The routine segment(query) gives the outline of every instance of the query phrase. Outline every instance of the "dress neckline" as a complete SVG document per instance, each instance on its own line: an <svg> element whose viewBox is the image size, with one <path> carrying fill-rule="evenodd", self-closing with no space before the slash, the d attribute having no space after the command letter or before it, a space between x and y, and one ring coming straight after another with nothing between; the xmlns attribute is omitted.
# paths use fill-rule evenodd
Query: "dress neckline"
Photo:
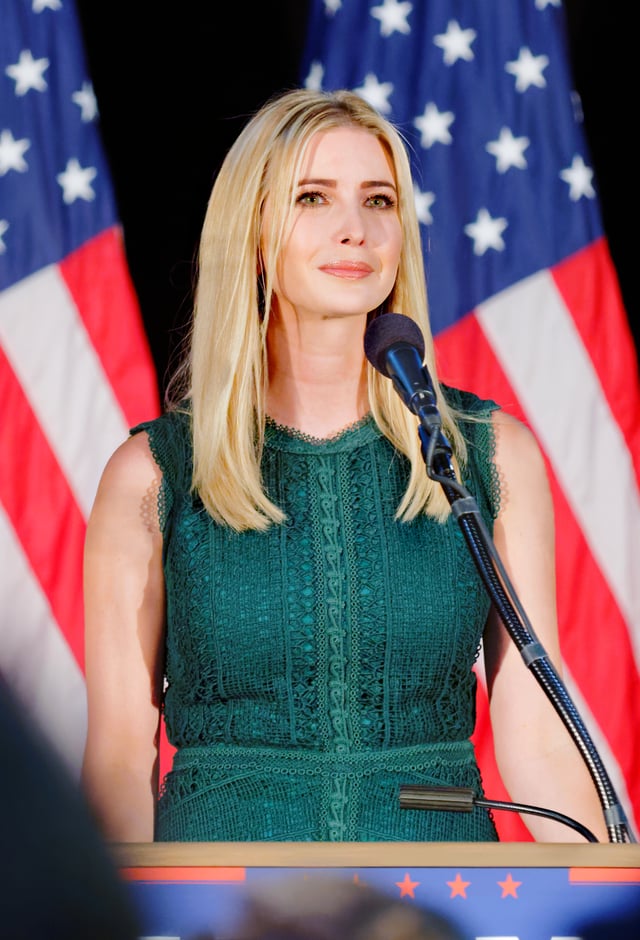
<svg viewBox="0 0 640 940"><path fill-rule="evenodd" d="M287 435L312 443L319 443L321 444L335 440L345 434L360 427L368 421L371 413L368 413L362 417L323 437L318 437L293 427L279 423L269 416L266 416L266 425L271 427L278 431Z"/></svg>
<svg viewBox="0 0 640 940"><path fill-rule="evenodd" d="M300 430L279 423L267 415L265 426L265 443L278 449L302 452L332 452L338 450L348 449L369 441L380 434L372 415L368 414L326 437L316 437Z"/></svg>

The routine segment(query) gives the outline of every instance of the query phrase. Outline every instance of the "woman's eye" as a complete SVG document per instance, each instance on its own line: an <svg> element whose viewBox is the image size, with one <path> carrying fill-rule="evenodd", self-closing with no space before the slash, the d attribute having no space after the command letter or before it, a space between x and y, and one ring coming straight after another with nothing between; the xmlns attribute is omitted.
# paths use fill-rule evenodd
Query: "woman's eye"
<svg viewBox="0 0 640 940"><path fill-rule="evenodd" d="M297 204L313 206L321 204L325 201L324 197L321 193L314 191L308 191L300 194L297 199Z"/></svg>
<svg viewBox="0 0 640 940"><path fill-rule="evenodd" d="M377 194L367 198L367 205L370 205L376 208L380 207L381 208L394 207L396 204L394 199L385 194Z"/></svg>
<svg viewBox="0 0 640 940"><path fill-rule="evenodd" d="M297 205L309 206L313 207L327 204L328 200L324 193L317 191L307 191L299 194L296 201ZM367 207L378 209L392 208L396 206L396 200L391 196L384 193L379 193L367 197L364 204Z"/></svg>

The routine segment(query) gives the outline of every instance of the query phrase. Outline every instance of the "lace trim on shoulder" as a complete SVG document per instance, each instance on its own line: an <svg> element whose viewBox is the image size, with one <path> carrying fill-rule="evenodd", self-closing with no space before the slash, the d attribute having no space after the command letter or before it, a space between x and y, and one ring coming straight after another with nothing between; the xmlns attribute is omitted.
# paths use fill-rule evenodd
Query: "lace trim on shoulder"
<svg viewBox="0 0 640 940"><path fill-rule="evenodd" d="M147 433L151 455L163 474L158 493L157 502L158 520L161 530L165 532L173 507L176 492L188 491L191 476L192 458L189 429L189 416L181 412L167 412L157 418L141 423L130 430L131 435L143 431Z"/></svg>
<svg viewBox="0 0 640 940"><path fill-rule="evenodd" d="M488 446L490 459L489 464L489 487L493 513L495 519L499 515L501 504L502 489L500 475L495 459L496 451L496 446L495 429L491 421L487 431L489 442Z"/></svg>

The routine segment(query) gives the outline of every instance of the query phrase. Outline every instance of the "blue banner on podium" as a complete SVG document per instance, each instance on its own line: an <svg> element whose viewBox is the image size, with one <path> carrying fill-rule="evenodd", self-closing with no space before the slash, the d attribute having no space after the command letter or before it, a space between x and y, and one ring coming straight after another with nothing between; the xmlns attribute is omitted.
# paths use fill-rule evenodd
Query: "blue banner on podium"
<svg viewBox="0 0 640 940"><path fill-rule="evenodd" d="M293 891L297 880L339 877L383 890L389 895L445 915L472 940L575 940L640 938L640 868L512 867L410 867L305 867L165 865L121 868L142 922L145 938L187 940L207 932L219 940L230 940L249 890L267 881L291 881Z"/></svg>

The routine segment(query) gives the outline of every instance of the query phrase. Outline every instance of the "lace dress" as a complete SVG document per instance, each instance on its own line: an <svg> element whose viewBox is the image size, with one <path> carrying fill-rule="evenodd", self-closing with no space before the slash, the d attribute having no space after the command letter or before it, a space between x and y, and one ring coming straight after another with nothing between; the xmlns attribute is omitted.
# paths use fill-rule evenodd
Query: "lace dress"
<svg viewBox="0 0 640 940"><path fill-rule="evenodd" d="M190 491L191 451L188 416L172 412L131 430L148 432L152 453L164 475L159 507L164 539L164 566L167 588L166 668L164 710L168 738L176 749L172 768L163 781L157 810L156 841L380 841L490 841L498 839L491 816L484 808L462 813L399 808L400 784L467 786L483 794L471 739L475 718L475 663L490 603L455 519L443 525L423 517L408 523L394 521L394 513L406 483L408 466L368 417L329 440L315 440L269 422L267 427L262 476L272 498L286 511L288 521L265 532L234 532L215 523ZM471 461L464 481L491 529L499 499L490 423L464 423ZM447 392L468 411L487 411L495 406L467 394Z"/></svg>

